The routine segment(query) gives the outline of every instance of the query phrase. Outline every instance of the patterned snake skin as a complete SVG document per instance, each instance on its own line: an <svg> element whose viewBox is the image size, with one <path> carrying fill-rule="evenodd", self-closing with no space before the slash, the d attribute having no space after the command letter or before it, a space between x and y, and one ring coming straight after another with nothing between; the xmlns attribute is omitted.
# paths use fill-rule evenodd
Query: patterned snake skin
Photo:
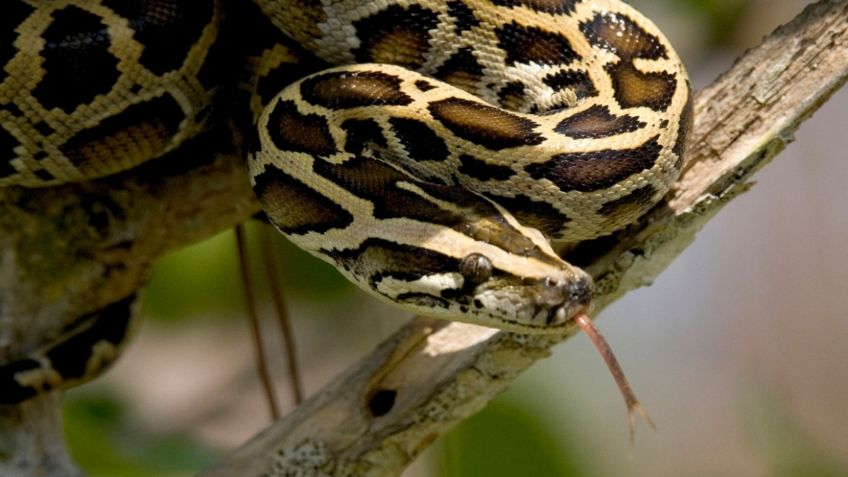
<svg viewBox="0 0 848 477"><path fill-rule="evenodd" d="M6 0L0 26L0 119L0 186L37 188L106 176L166 155L214 124L229 121L249 142L247 157L250 179L270 221L294 243L330 263L362 289L413 312L523 332L556 332L591 306L592 284L587 274L562 260L551 246L604 236L636 220L661 199L682 169L684 139L692 119L687 73L667 40L649 20L620 0L327 0L32 0ZM93 377L113 358L97 353L105 340L117 347L125 332L98 339L89 327L49 339L44 347L0 367L0 402L14 402Z"/></svg>

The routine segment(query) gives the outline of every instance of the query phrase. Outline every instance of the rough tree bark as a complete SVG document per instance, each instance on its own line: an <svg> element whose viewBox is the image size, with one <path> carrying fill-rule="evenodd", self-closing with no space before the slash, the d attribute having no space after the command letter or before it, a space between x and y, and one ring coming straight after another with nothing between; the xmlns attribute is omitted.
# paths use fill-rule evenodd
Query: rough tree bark
<svg viewBox="0 0 848 477"><path fill-rule="evenodd" d="M161 254L241 222L257 210L240 163L237 145L221 154L220 142L239 144L211 133L181 155L196 158L187 165L176 166L176 154L125 174L89 183L35 191L11 188L0 191L0 230L0 362L5 362L57 334L76 317L119 300L141 286L153 262ZM549 355L551 347L574 334L574 328L561 336L524 336L470 325L417 318L299 407L201 475L205 477L278 475L327 476L355 475L396 476L437 437L484 406L535 361ZM610 238L583 245L569 254L569 259L586 267L598 284L597 311L630 290L650 283L693 239L699 229L730 200L748 189L750 177L784 148L799 125L848 79L848 0L827 0L816 3L753 49L695 99L695 128L689 139L686 170L666 200L636 224ZM81 475L66 456L58 417L59 399L53 392L16 406L0 407L0 475Z"/></svg>

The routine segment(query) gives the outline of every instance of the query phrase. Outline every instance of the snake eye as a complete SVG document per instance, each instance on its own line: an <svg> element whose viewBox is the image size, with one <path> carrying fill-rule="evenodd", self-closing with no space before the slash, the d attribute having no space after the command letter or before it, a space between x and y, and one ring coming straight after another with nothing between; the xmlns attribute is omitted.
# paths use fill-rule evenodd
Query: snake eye
<svg viewBox="0 0 848 477"><path fill-rule="evenodd" d="M465 257L461 262L458 269L465 279L476 285L484 282L492 276L493 269L491 261L483 255L477 253L473 253Z"/></svg>

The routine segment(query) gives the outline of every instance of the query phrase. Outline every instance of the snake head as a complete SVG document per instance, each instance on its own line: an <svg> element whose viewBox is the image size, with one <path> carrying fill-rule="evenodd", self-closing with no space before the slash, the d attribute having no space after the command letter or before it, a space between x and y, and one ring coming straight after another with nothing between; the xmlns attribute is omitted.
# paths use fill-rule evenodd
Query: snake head
<svg viewBox="0 0 848 477"><path fill-rule="evenodd" d="M474 253L461 260L459 269L463 279L458 296L460 302L467 297L471 304L466 313L475 318L474 322L505 329L523 332L553 332L563 326L574 316L590 307L594 287L591 278L584 272L563 262L558 266L540 268L540 274L536 276L517 275L498 268L487 257Z"/></svg>
<svg viewBox="0 0 848 477"><path fill-rule="evenodd" d="M370 279L370 291L379 296L416 313L524 333L554 333L562 330L571 318L591 307L593 284L588 274L558 259L546 263L536 257L521 257L500 253L486 254L475 252L460 258L437 256L419 249L415 254L409 254L404 264L418 271L414 274L396 273L383 273Z"/></svg>

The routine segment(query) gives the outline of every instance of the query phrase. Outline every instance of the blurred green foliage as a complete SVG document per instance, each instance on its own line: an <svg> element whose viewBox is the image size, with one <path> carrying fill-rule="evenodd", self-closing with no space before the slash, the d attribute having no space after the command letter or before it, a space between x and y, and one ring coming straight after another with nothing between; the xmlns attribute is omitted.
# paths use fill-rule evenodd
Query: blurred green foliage
<svg viewBox="0 0 848 477"><path fill-rule="evenodd" d="M511 397L492 401L482 412L463 422L443 439L441 446L440 476L449 477L510 477L543 476L571 477L592 474L585 468L576 452L570 452L562 441L561 434L554 434L545 420L544 411L539 409L532 403Z"/></svg>
<svg viewBox="0 0 848 477"><path fill-rule="evenodd" d="M209 465L221 457L218 453L187 437L173 434L163 435L147 433L142 430L128 418L119 398L103 395L95 397L71 393L66 401L64 411L65 433L71 454L91 477L181 477L193 475L200 469Z"/></svg>
<svg viewBox="0 0 848 477"><path fill-rule="evenodd" d="M242 282L237 257L234 231L229 230L197 244L166 256L159 261L145 290L143 308L146 315L154 319L173 320L191 319L202 313L215 311L214 316L226 316L240 314L244 310ZM287 296L308 300L328 300L353 290L353 286L329 265L297 248L275 231L270 230L277 267L282 271L282 285ZM259 244L259 228L267 226L257 222L247 222L245 227L253 278L257 285L259 300L267 297L267 279L263 272L264 266Z"/></svg>
<svg viewBox="0 0 848 477"><path fill-rule="evenodd" d="M711 46L722 46L732 39L740 21L748 9L751 2L747 0L680 0L694 11L697 19L706 23L709 36L707 44Z"/></svg>
<svg viewBox="0 0 848 477"><path fill-rule="evenodd" d="M827 445L812 438L796 420L792 419L792 413L775 396L779 395L779 391L766 389L756 393L744 411L751 435L751 439L770 466L769 475L791 477L848 477L848 468L841 465L836 457L828 453Z"/></svg>

